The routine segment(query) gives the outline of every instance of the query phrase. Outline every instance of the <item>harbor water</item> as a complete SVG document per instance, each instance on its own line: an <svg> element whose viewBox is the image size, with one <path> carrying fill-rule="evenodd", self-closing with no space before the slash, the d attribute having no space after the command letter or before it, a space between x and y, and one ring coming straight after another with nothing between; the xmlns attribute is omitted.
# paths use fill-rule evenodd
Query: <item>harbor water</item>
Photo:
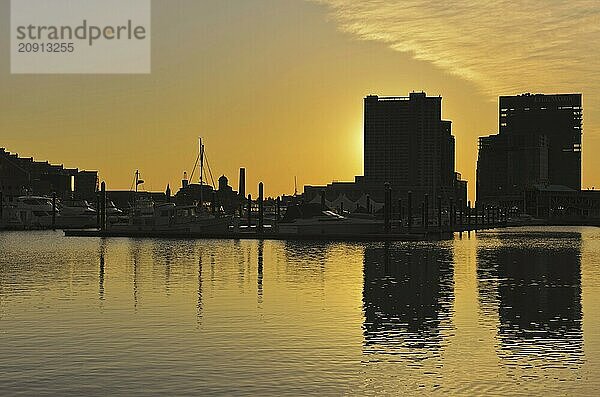
<svg viewBox="0 0 600 397"><path fill-rule="evenodd" d="M595 395L600 388L600 229L584 227L542 227L493 230L437 242L353 243L338 242L101 238L69 238L58 232L0 232L0 396L89 395L399 395L411 393L463 395Z"/></svg>

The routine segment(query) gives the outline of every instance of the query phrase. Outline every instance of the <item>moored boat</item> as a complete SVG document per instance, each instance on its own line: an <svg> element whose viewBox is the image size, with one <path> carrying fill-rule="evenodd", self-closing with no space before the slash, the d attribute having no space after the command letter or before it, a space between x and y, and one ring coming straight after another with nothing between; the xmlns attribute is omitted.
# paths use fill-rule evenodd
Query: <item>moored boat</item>
<svg viewBox="0 0 600 397"><path fill-rule="evenodd" d="M338 214L328 209L323 210L320 204L302 204L288 207L285 215L278 225L278 232L283 235L330 235L335 236L372 234L381 233L383 230L383 221L368 218L350 217Z"/></svg>

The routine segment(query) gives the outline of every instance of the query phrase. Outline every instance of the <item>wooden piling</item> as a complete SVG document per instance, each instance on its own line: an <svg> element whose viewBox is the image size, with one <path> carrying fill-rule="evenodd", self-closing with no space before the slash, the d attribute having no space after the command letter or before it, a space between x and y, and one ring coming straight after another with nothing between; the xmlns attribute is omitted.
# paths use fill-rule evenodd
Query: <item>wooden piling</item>
<svg viewBox="0 0 600 397"><path fill-rule="evenodd" d="M429 225L429 194L425 194L424 199L423 209L424 215L424 227L427 229Z"/></svg>
<svg viewBox="0 0 600 397"><path fill-rule="evenodd" d="M52 197L52 229L55 230L56 230L56 217L57 201L56 194L57 193L53 192Z"/></svg>
<svg viewBox="0 0 600 397"><path fill-rule="evenodd" d="M412 209L412 191L408 191L407 204L407 225L409 229L412 227L413 214Z"/></svg>
<svg viewBox="0 0 600 397"><path fill-rule="evenodd" d="M453 230L454 230L455 220L456 214L454 206L454 201L452 197L449 200L449 221L450 229Z"/></svg>
<svg viewBox="0 0 600 397"><path fill-rule="evenodd" d="M390 185L389 183L385 183L385 188L384 186L385 191L384 208L384 229L385 233L389 233L391 229L390 225L391 211L391 190Z"/></svg>
<svg viewBox="0 0 600 397"><path fill-rule="evenodd" d="M101 227L101 217L100 198L100 192L96 192L96 227L99 228Z"/></svg>
<svg viewBox="0 0 600 397"><path fill-rule="evenodd" d="M468 205L466 209L467 223L467 229L468 235L470 238L471 228L471 202L469 199L468 204Z"/></svg>
<svg viewBox="0 0 600 397"><path fill-rule="evenodd" d="M398 214L399 226L402 227L403 225L403 213L402 198L398 199Z"/></svg>
<svg viewBox="0 0 600 397"><path fill-rule="evenodd" d="M247 199L247 219L248 227L251 227L252 217L251 219L252 207L252 201L251 194L248 194Z"/></svg>
<svg viewBox="0 0 600 397"><path fill-rule="evenodd" d="M106 183L103 181L101 184L101 200L100 204L101 208L101 230L106 230L107 225L106 206L107 202Z"/></svg>
<svg viewBox="0 0 600 397"><path fill-rule="evenodd" d="M261 232L263 231L264 223L264 201L263 203L264 187L263 182L260 182L258 187L259 191L258 196L258 208L259 212L258 227L258 231Z"/></svg>
<svg viewBox="0 0 600 397"><path fill-rule="evenodd" d="M440 231L441 233L442 229L442 198L443 197L439 196L437 198L437 219L437 224Z"/></svg>
<svg viewBox="0 0 600 397"><path fill-rule="evenodd" d="M461 199L459 206L459 220L461 229L461 231L464 226L464 215L465 209L464 204Z"/></svg>

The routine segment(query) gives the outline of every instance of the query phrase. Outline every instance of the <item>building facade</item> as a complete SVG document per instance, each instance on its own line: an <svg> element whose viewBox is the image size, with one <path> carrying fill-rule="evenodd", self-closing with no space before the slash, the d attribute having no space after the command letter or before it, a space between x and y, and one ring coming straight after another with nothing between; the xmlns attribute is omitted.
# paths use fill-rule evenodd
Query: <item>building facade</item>
<svg viewBox="0 0 600 397"><path fill-rule="evenodd" d="M581 188L582 94L559 94L555 95L531 94L525 94L514 96L501 96L499 102L499 134L480 138L477 168L477 202L516 206L522 206L524 192L538 185L549 185L564 186L578 192Z"/></svg>
<svg viewBox="0 0 600 397"><path fill-rule="evenodd" d="M354 182L335 182L326 186L305 186L305 200L311 201L324 190L328 202L337 202L341 200L335 198L344 194L346 202L355 201L357 204L367 196L375 202L382 202L386 183L390 184L394 201L406 199L410 191L415 204L423 201L427 195L432 206L440 196L444 203L466 204L467 196L466 184L455 171L455 140L452 134L451 121L442 119L441 97L428 97L425 93L417 92L404 97L382 97L371 95L364 98L364 175L356 177Z"/></svg>
<svg viewBox="0 0 600 397"><path fill-rule="evenodd" d="M448 195L454 181L454 138L451 133L451 122L441 119L441 97L427 97L425 93L412 93L407 97L389 97L367 96L364 101L364 179L368 184L381 185L387 182L394 187L428 191L431 196Z"/></svg>
<svg viewBox="0 0 600 397"><path fill-rule="evenodd" d="M53 165L46 162L35 161L30 157L21 157L17 154L8 152L4 148L0 148L0 192L2 192L3 200L10 202L15 197L27 195L49 196L55 192L59 198L77 198L89 200L95 200L98 184L98 178L97 171L84 171L66 168L62 165Z"/></svg>

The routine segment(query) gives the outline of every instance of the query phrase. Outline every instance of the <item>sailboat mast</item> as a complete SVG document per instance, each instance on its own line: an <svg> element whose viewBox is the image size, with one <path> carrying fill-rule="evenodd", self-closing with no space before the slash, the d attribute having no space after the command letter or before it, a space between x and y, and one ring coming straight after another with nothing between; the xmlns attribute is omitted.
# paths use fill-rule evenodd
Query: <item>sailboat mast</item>
<svg viewBox="0 0 600 397"><path fill-rule="evenodd" d="M199 147L200 167L200 181L199 179L200 185L200 205L202 209L203 203L203 171L204 151L204 146L202 142L202 138L200 136L199 138Z"/></svg>

